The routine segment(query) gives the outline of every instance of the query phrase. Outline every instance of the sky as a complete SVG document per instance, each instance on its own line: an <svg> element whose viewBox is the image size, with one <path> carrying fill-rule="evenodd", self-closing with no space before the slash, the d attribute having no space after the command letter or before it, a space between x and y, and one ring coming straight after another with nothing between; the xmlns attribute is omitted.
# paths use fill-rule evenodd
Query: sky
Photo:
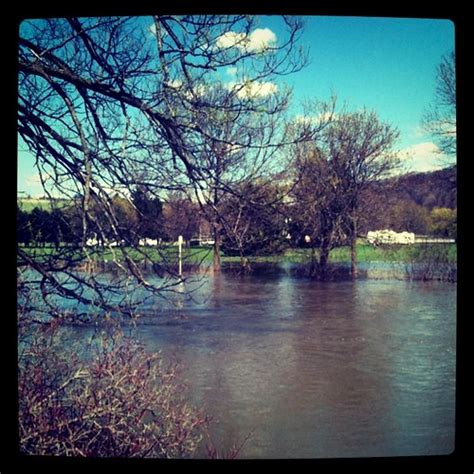
<svg viewBox="0 0 474 474"><path fill-rule="evenodd" d="M347 17L306 17L306 27L301 43L310 46L310 64L302 71L291 78L296 102L309 98L329 98L332 93L336 94L340 103L345 102L349 109L356 110L365 107L376 112L381 119L390 123L400 129L400 139L397 145L404 157L408 152L413 158L405 158L406 168L415 171L431 171L447 163L447 157L440 157L432 137L425 133L420 124L424 111L434 101L436 68L443 56L454 50L454 24L448 20Z"/></svg>
<svg viewBox="0 0 474 474"><path fill-rule="evenodd" d="M366 108L376 112L381 120L388 122L400 130L400 137L397 147L404 162L404 169L411 171L432 171L453 162L438 153L435 141L421 128L421 120L424 112L434 100L436 68L444 56L454 49L454 24L448 20L351 17L305 16L305 28L299 44L309 49L309 65L299 72L284 78L284 82L293 88L293 100L290 113L301 113L300 104L307 99L327 100L334 93L338 98L338 104L345 104L351 110ZM42 194L38 176L33 166L34 159L20 147L18 155L18 190L34 196ZM259 36L270 41L277 41L283 37L282 25L279 17L259 17Z"/></svg>

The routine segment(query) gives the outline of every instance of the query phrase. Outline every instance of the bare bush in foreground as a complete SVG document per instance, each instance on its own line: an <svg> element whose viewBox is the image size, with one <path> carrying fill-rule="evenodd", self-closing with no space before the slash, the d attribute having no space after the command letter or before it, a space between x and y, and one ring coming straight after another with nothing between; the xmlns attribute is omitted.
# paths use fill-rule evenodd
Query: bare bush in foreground
<svg viewBox="0 0 474 474"><path fill-rule="evenodd" d="M20 449L24 454L105 457L135 457L180 458L189 457L197 448L207 423L207 418L185 402L182 396L182 387L176 382L176 365L166 365L158 354L147 354L143 346L136 341L119 335L98 337L86 362L76 355L59 348L57 322L40 329L20 350L18 373L19 405L19 431Z"/></svg>

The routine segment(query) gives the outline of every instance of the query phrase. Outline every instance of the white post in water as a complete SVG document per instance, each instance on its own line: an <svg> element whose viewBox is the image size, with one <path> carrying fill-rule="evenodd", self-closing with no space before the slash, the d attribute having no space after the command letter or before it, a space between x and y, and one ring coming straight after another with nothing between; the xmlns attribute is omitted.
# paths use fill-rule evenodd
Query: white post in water
<svg viewBox="0 0 474 474"><path fill-rule="evenodd" d="M180 235L179 234L178 241L178 246L179 264L179 269L178 273L181 278L182 274L182 251L183 237Z"/></svg>

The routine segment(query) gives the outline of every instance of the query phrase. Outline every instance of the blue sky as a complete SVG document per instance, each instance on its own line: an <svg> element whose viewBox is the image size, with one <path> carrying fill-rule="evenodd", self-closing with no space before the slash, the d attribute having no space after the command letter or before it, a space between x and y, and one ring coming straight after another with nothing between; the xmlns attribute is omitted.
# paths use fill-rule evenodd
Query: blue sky
<svg viewBox="0 0 474 474"><path fill-rule="evenodd" d="M439 168L447 160L436 153L436 147L432 137L424 133L420 125L424 110L433 102L435 87L435 71L443 56L454 50L454 24L448 20L306 16L305 29L299 44L309 48L309 65L301 71L283 79L287 84L293 87L294 97L292 108L295 114L299 112L299 104L305 99L327 99L335 93L340 104L345 103L349 109L367 108L376 111L381 119L397 127L401 133L400 140L397 145L405 159L406 168L415 171L427 171ZM34 195L42 194L37 175L32 165L33 160L25 151L18 151L18 190ZM271 29L278 39L282 37L281 20L276 17L261 17L258 27Z"/></svg>
<svg viewBox="0 0 474 474"><path fill-rule="evenodd" d="M345 102L350 110L366 107L377 112L380 118L399 128L401 134L398 148L411 154L414 158L406 160L406 167L411 170L428 171L439 167L446 159L432 152L437 149L432 138L423 131L420 124L423 113L433 100L436 85L435 71L443 56L454 50L454 24L448 20L349 17L306 17L306 27L301 43L310 47L310 64L302 71L291 77L296 102L306 98L328 98L334 92L341 103ZM269 19L270 25L276 19Z"/></svg>

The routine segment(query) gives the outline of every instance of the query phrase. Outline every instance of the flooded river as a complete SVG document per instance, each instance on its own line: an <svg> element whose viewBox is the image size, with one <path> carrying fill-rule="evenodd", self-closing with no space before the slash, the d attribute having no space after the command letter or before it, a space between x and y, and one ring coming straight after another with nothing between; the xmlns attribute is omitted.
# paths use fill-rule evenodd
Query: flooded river
<svg viewBox="0 0 474 474"><path fill-rule="evenodd" d="M166 356L178 358L183 367L183 378L187 381L192 402L213 416L212 435L218 448L225 450L251 436L239 455L243 458L312 458L425 455L450 453L454 449L456 285L437 282L414 282L399 280L371 280L320 282L288 275L255 275L240 276L224 272L216 276L209 276L200 282L201 287L190 295L185 292L172 296L173 304L161 301L149 304L144 310L144 321L132 333L144 342L149 350L161 350Z"/></svg>
<svg viewBox="0 0 474 474"><path fill-rule="evenodd" d="M456 333L456 285L452 283L415 281L383 277L321 282L290 272L271 269L241 276L230 271L202 276L179 286L165 298L150 299L141 309L142 318L135 328L126 327L126 332L141 340L150 351L160 351L168 359L177 359L182 367L181 375L188 387L187 395L192 403L212 416L211 433L215 446L223 453L248 438L240 453L240 458L323 458L433 455L450 453L454 448ZM72 326L65 328L68 345L84 339L94 329ZM205 457L204 445L196 457Z"/></svg>

